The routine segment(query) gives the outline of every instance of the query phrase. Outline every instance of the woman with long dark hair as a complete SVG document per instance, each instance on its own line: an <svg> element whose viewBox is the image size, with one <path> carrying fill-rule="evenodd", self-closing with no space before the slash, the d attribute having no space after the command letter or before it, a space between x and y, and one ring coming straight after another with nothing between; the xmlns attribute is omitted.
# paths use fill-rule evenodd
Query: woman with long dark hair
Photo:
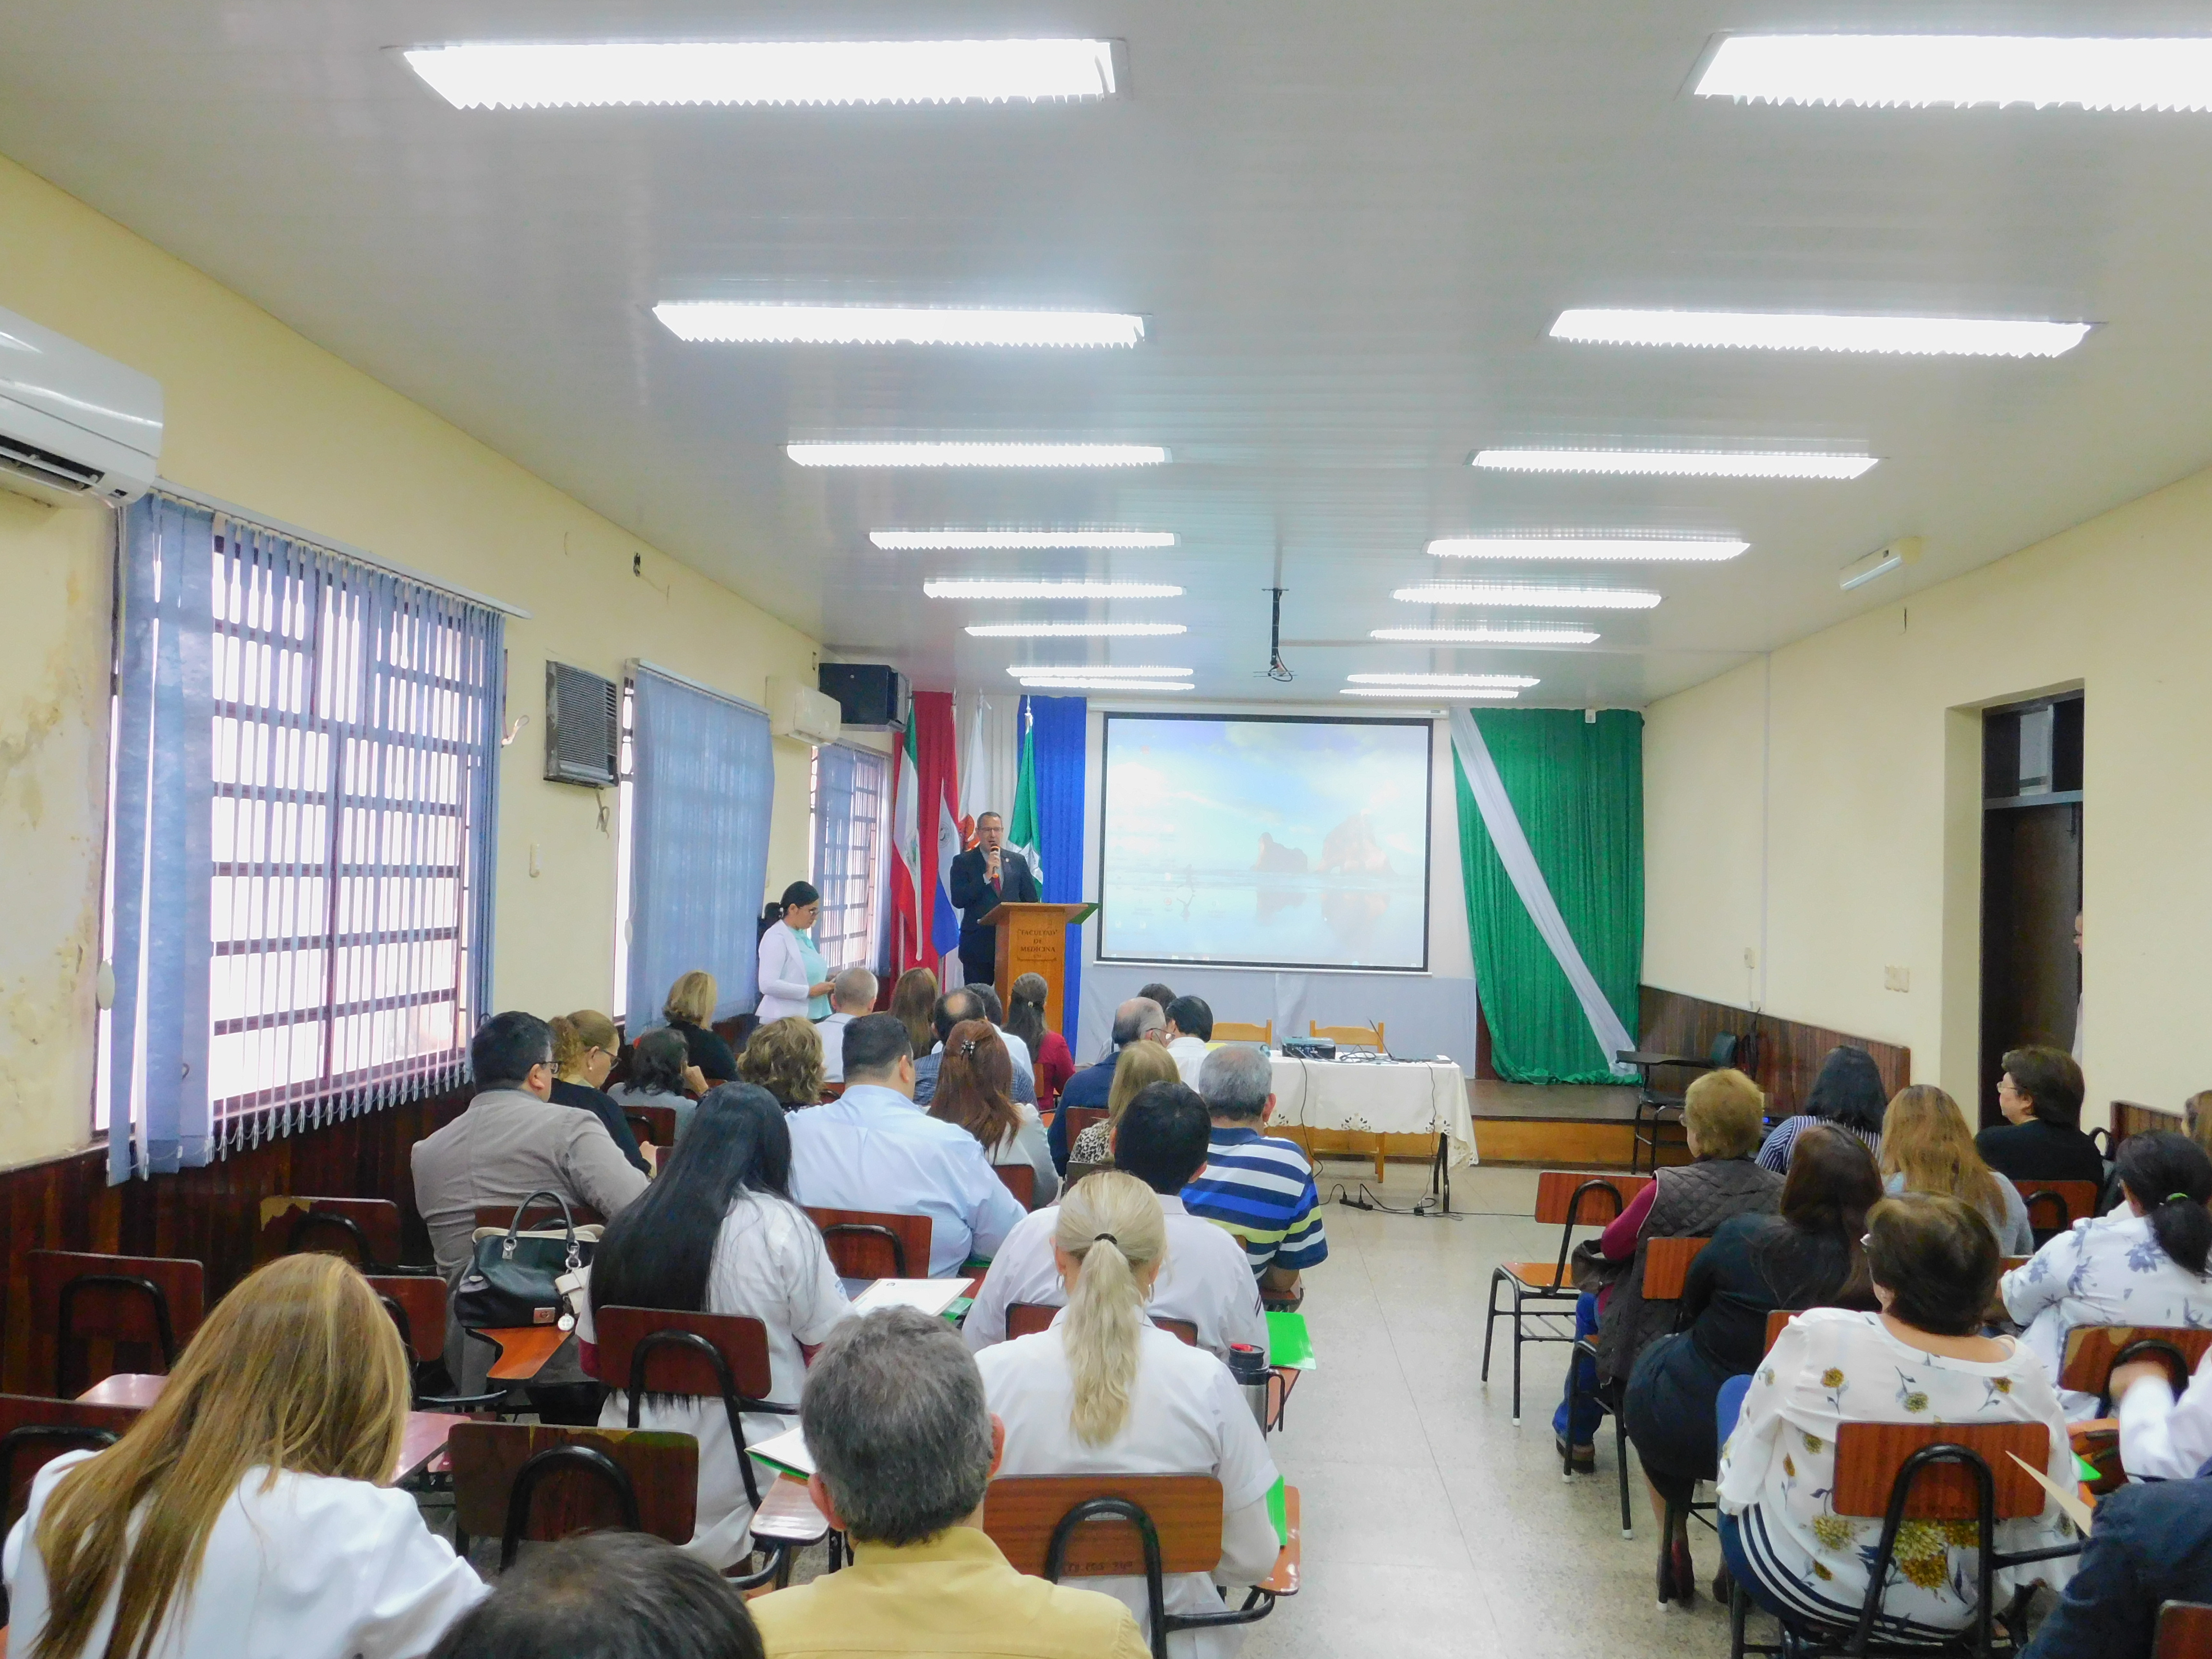
<svg viewBox="0 0 2212 1659"><path fill-rule="evenodd" d="M808 933L820 914L820 892L808 882L796 881L787 886L780 898L765 906L759 921L757 951L758 1022L763 1025L782 1018L800 1017L811 1020L827 1018L830 1012L829 999L833 981L830 969Z"/></svg>
<svg viewBox="0 0 2212 1659"><path fill-rule="evenodd" d="M2005 1274L2000 1288L2008 1313L2024 1328L2024 1342L2042 1358L2054 1382L2060 1374L2068 1331L2079 1325L2198 1326L2212 1325L2212 1215L2205 1206L2212 1194L2212 1157L2186 1135L2167 1132L2130 1135L2120 1146L2116 1165L2125 1202L2106 1215L2079 1223L2044 1246L2026 1265ZM2094 1395L2063 1389L2059 1395L2070 1421L2094 1417L2100 1402Z"/></svg>
<svg viewBox="0 0 2212 1659"><path fill-rule="evenodd" d="M1790 1168L1792 1147L1798 1134L1816 1122L1830 1123L1854 1135L1879 1157L1888 1094L1876 1063L1866 1050L1845 1045L1832 1048L1826 1055L1806 1099L1804 1112L1784 1120L1768 1134L1758 1154L1758 1163L1780 1174Z"/></svg>
<svg viewBox="0 0 2212 1659"><path fill-rule="evenodd" d="M1042 975L1027 972L1013 980L1004 1030L1023 1040L1031 1056L1036 1075L1036 1103L1041 1112L1053 1109L1059 1093L1077 1070L1064 1035L1048 1027L1044 1011L1050 988Z"/></svg>
<svg viewBox="0 0 2212 1659"><path fill-rule="evenodd" d="M1051 1203L1060 1184L1036 1106L1012 1100L1012 1060L1006 1045L987 1019L957 1023L950 1031L935 1089L927 1109L929 1115L963 1128L979 1142L994 1166L1026 1164L1036 1172L1032 1208Z"/></svg>
<svg viewBox="0 0 2212 1659"><path fill-rule="evenodd" d="M657 1178L606 1231L591 1269L588 1307L577 1331L590 1369L598 1310L622 1306L750 1316L766 1326L774 1401L796 1406L804 1378L802 1345L818 1345L850 1309L817 1229L788 1194L792 1150L783 1110L772 1096L755 1085L731 1084L716 1087L701 1102L688 1133ZM640 1425L692 1434L700 1448L696 1531L689 1548L721 1568L745 1556L750 1512L725 1410L720 1401L648 1397ZM604 1427L627 1425L626 1377L601 1377L613 1389L599 1419ZM745 1419L749 1442L781 1433L792 1419L759 1413Z"/></svg>

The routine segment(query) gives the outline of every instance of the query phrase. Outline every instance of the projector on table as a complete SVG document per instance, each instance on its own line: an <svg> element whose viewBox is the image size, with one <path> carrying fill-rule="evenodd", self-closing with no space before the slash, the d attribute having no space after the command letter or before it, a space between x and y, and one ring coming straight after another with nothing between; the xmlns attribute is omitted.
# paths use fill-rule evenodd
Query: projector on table
<svg viewBox="0 0 2212 1659"><path fill-rule="evenodd" d="M1310 1060L1334 1060L1337 1054L1337 1044L1331 1039L1310 1036L1285 1036L1281 1040L1280 1049L1285 1057Z"/></svg>

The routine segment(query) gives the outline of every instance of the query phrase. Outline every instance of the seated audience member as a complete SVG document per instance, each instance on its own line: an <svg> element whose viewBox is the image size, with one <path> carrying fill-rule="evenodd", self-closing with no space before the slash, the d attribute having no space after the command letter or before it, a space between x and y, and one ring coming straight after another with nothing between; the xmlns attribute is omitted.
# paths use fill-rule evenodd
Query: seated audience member
<svg viewBox="0 0 2212 1659"><path fill-rule="evenodd" d="M742 1594L711 1567L647 1533L597 1532L576 1535L525 1554L499 1578L490 1595L450 1630L430 1659L763 1659L763 1649Z"/></svg>
<svg viewBox="0 0 2212 1659"><path fill-rule="evenodd" d="M870 1015L854 1020L845 1030L843 1057L847 1086L841 1098L791 1115L793 1196L809 1207L928 1215L933 1224L931 1262L907 1264L914 1275L949 1276L972 1257L988 1259L1025 1212L994 1173L977 1141L965 1131L913 1107L914 1064L904 1027L893 1015Z"/></svg>
<svg viewBox="0 0 2212 1659"><path fill-rule="evenodd" d="M669 1027L647 1031L632 1045L629 1078L608 1091L617 1107L641 1106L667 1107L675 1112L676 1134L680 1140L696 1106L687 1090L700 1080L697 1069L691 1066L682 1034Z"/></svg>
<svg viewBox="0 0 2212 1659"><path fill-rule="evenodd" d="M832 1012L824 1018L815 1023L823 1056L823 1074L825 1081L842 1082L842 1046L843 1028L854 1018L872 1012L879 989L876 975L863 965L846 968L833 977L830 997Z"/></svg>
<svg viewBox="0 0 2212 1659"><path fill-rule="evenodd" d="M27 1511L7 1540L3 1565L12 1616L9 1650L43 1659L99 1659L105 1655L261 1659L416 1659L487 1592L475 1573L424 1522L411 1496L389 1489L410 1403L410 1371L395 1326L362 1276L336 1256L302 1254L262 1267L217 1303L183 1352L161 1395L112 1448L58 1455L33 1478Z"/></svg>
<svg viewBox="0 0 2212 1659"><path fill-rule="evenodd" d="M1034 1054L1023 1036L1006 1029L1006 1011L995 989L989 982L979 982L966 988L973 993L981 1007L981 1017L991 1024L1006 1046L1017 1078L1028 1075L1031 1085L1025 1094L1018 1092L1013 1097L1035 1104Z"/></svg>
<svg viewBox="0 0 2212 1659"><path fill-rule="evenodd" d="M2097 1500L2092 1534L2057 1606L2050 1612L2021 1659L2153 1659L2158 1613L2166 1601L2212 1602L2212 1480L2179 1479L2123 1486Z"/></svg>
<svg viewBox="0 0 2212 1659"><path fill-rule="evenodd" d="M1145 1088L1119 1115L1114 1133L1113 1167L1146 1183L1159 1199L1168 1244L1149 1308L1152 1316L1188 1320L1197 1328L1198 1345L1226 1362L1233 1343L1268 1350L1267 1328L1256 1285L1239 1240L1222 1229L1188 1213L1180 1194L1204 1165L1209 1152L1210 1121L1204 1101L1194 1091L1171 1080ZM1041 1208L1025 1218L1004 1243L961 1328L969 1346L975 1352L1006 1340L1006 1311L1015 1304L1065 1305L1066 1291L1053 1249L1058 1209Z"/></svg>
<svg viewBox="0 0 2212 1659"><path fill-rule="evenodd" d="M470 1261L478 1205L520 1205L535 1192L549 1192L591 1207L611 1223L646 1188L647 1177L624 1161L603 1125L588 1111L551 1104L552 1034L547 1024L527 1013L510 1011L486 1019L471 1042L471 1063L477 1092L464 1113L410 1148L416 1202L428 1228L439 1275L453 1287ZM589 1423L598 1413L597 1389L585 1379L568 1342L540 1368L528 1391L545 1421ZM448 1371L463 1394L485 1392L485 1375L495 1353L488 1343L466 1338L449 1314L445 1356Z"/></svg>
<svg viewBox="0 0 2212 1659"><path fill-rule="evenodd" d="M946 993L938 1000L933 1012L933 1048L915 1060L915 1104L926 1109L933 1100L945 1055L945 1042L954 1026L969 1021L988 1021L987 1003L981 988L963 986ZM1035 1078L1018 1070L1011 1079L1010 1097L1017 1102L1035 1107Z"/></svg>
<svg viewBox="0 0 2212 1659"><path fill-rule="evenodd" d="M1797 1138L1778 1216L1748 1212L1721 1223L1688 1270L1680 1316L1686 1328L1654 1339L1639 1357L1627 1386L1621 1416L1650 1487L1655 1513L1665 1520L1671 1504L1678 1525L1668 1543L1667 1599L1692 1600L1696 1581L1686 1523L1696 1483L1715 1478L1717 1464L1717 1401L1725 1380L1756 1370L1764 1350L1766 1317L1773 1310L1837 1305L1873 1311L1876 1307L1861 1243L1867 1212L1883 1195L1875 1166L1861 1142L1830 1125L1815 1125Z"/></svg>
<svg viewBox="0 0 2212 1659"><path fill-rule="evenodd" d="M1107 1117L1082 1129L1069 1149L1069 1170L1076 1177L1109 1163L1112 1129L1128 1103L1141 1090L1158 1083L1181 1080L1179 1069L1170 1051L1158 1043L1138 1042L1121 1050L1116 1060L1112 1087L1106 1103Z"/></svg>
<svg viewBox="0 0 2212 1659"><path fill-rule="evenodd" d="M662 1011L665 1026L684 1037L690 1065L698 1068L705 1086L736 1080L735 1059L725 1039L710 1029L719 997L718 982L714 975L702 970L692 970L680 976L672 988Z"/></svg>
<svg viewBox="0 0 2212 1659"><path fill-rule="evenodd" d="M1831 1507L1838 1431L1846 1423L2041 1423L2049 1433L2047 1472L2054 1486L2070 1491L2075 1476L2066 1420L2045 1368L2024 1342L1979 1334L2001 1262L1995 1239L1980 1214L1956 1199L1917 1195L1881 1200L1869 1214L1868 1265L1881 1313L1814 1308L1790 1322L1749 1384L1720 1455L1717 1489L1723 1550L1735 1579L1760 1607L1803 1623L1850 1628L1860 1615L1883 1520L1837 1516ZM1883 1589L1881 1632L1886 1639L1935 1639L1961 1631L1977 1613L1973 1547L1953 1528L1911 1527L1899 1535L1895 1571ZM1997 1523L1995 1545L2007 1553L2061 1546L2074 1534L2055 1498L2039 1516ZM1994 1580L2001 1601L2032 1581L2063 1584L2073 1565L2064 1559L1997 1571Z"/></svg>
<svg viewBox="0 0 2212 1659"><path fill-rule="evenodd" d="M587 1310L577 1327L587 1369L598 1370L594 1349L599 1310L618 1306L747 1316L766 1328L772 1401L795 1406L805 1375L801 1345L817 1346L850 1310L818 1231L790 1197L791 1140L781 1104L759 1085L720 1085L701 1103L689 1133L657 1179L605 1233L592 1264ZM648 1395L641 1412L641 1427L690 1434L699 1445L696 1531L688 1548L720 1570L748 1555L750 1512L725 1407L720 1399ZM627 1376L599 1371L611 1391L599 1418L603 1427L628 1425ZM788 1418L757 1413L744 1419L748 1441L772 1437L790 1427Z"/></svg>
<svg viewBox="0 0 2212 1659"><path fill-rule="evenodd" d="M1686 1095L1683 1121L1691 1164L1662 1168L1606 1229L1600 1245L1607 1261L1626 1265L1601 1299L1586 1292L1577 1299L1577 1334L1596 1333L1595 1384L1616 1399L1647 1342L1675 1327L1677 1304L1672 1300L1646 1300L1642 1291L1648 1241L1661 1237L1710 1237L1723 1222L1740 1214L1771 1215L1778 1206L1784 1179L1753 1159L1760 1140L1765 1097L1747 1076L1732 1068L1707 1073L1692 1080ZM1573 1468L1595 1469L1593 1437L1600 1413L1589 1395L1592 1366L1583 1360L1576 1384L1554 1414L1555 1436Z"/></svg>
<svg viewBox="0 0 2212 1659"><path fill-rule="evenodd" d="M822 1041L813 1023L793 1015L756 1027L738 1064L742 1080L766 1090L786 1112L813 1106L821 1098L825 1066Z"/></svg>
<svg viewBox="0 0 2212 1659"><path fill-rule="evenodd" d="M2103 1160L2094 1142L2079 1127L2085 1086L2081 1069L2069 1055L2053 1048L2032 1047L2009 1051L2003 1055L1996 1101L2006 1124L1982 1130L1977 1138L1978 1151L1992 1169L2014 1181L2083 1181L2102 1185L2106 1174Z"/></svg>
<svg viewBox="0 0 2212 1659"><path fill-rule="evenodd" d="M896 982L889 1012L908 1031L913 1055L918 1060L929 1054L936 1042L933 1023L934 1011L939 994L939 983L934 972L924 967L907 969Z"/></svg>
<svg viewBox="0 0 2212 1659"><path fill-rule="evenodd" d="M1163 1012L1177 998L1171 987L1155 981L1139 988L1137 998L1152 1000Z"/></svg>
<svg viewBox="0 0 2212 1659"><path fill-rule="evenodd" d="M980 1018L954 1025L946 1037L937 1087L928 1108L930 1116L957 1126L974 1136L994 1166L1027 1164L1035 1173L1035 1200L1048 1204L1058 1191L1059 1179L1050 1159L1044 1129L1033 1104L1016 1102L1011 1094L1015 1074L1007 1046L994 1026Z"/></svg>
<svg viewBox="0 0 2212 1659"><path fill-rule="evenodd" d="M1877 1065L1864 1049L1840 1045L1826 1053L1807 1097L1805 1111L1775 1126L1758 1152L1758 1163L1778 1174L1786 1173L1796 1136L1814 1122L1829 1122L1851 1133L1879 1157L1887 1095Z"/></svg>
<svg viewBox="0 0 2212 1659"><path fill-rule="evenodd" d="M2027 1256L2034 1248L2026 1204L2009 1180L1992 1171L1981 1158L1960 1109L1946 1091L1922 1084L1901 1090L1887 1108L1881 1139L1881 1165L1889 1194L1913 1192L1957 1197L1978 1210L1990 1224L2002 1255Z"/></svg>
<svg viewBox="0 0 2212 1659"><path fill-rule="evenodd" d="M1269 1056L1257 1046L1237 1045L1213 1049L1202 1069L1200 1094L1208 1106L1212 1124L1208 1162L1182 1194L1186 1211L1225 1229L1242 1241L1264 1300L1291 1304L1302 1297L1301 1273L1327 1259L1328 1245L1310 1167L1297 1144L1260 1133L1274 1105Z"/></svg>
<svg viewBox="0 0 2212 1659"><path fill-rule="evenodd" d="M900 1307L848 1321L831 1334L807 1373L800 1424L817 1469L808 1484L815 1504L854 1547L851 1565L749 1604L768 1653L780 1659L847 1659L916 1651L1007 1659L1149 1659L1149 1650L1127 1607L1103 1594L1017 1573L980 1527L988 1485L999 1466L1003 1431L989 1409L975 1362L945 1321Z"/></svg>
<svg viewBox="0 0 2212 1659"><path fill-rule="evenodd" d="M977 1357L987 1399L1005 1429L1002 1476L1202 1474L1215 1477L1222 1486L1222 1555L1212 1573L1175 1574L1167 1579L1164 1608L1171 1614L1221 1611L1224 1603L1213 1581L1246 1586L1269 1574L1280 1551L1267 1500L1278 1475L1252 1413L1224 1363L1152 1325L1146 1313L1168 1245L1161 1204L1147 1185L1119 1171L1103 1171L1073 1187L1059 1208L1052 1243L1068 1301L1048 1330L986 1348ZM1242 1644L1242 1628L1170 1634L1166 1651L1176 1659L1224 1659ZM1143 1578L1099 1577L1090 1586L1117 1597L1149 1627Z"/></svg>
<svg viewBox="0 0 2212 1659"><path fill-rule="evenodd" d="M1198 997L1187 995L1176 998L1164 1007L1168 1051L1176 1061L1180 1079L1188 1086L1197 1088L1200 1071L1212 1040L1214 1022L1209 1005Z"/></svg>
<svg viewBox="0 0 2212 1659"><path fill-rule="evenodd" d="M593 1011L579 1011L549 1022L554 1036L555 1076L550 1097L554 1103L588 1110L600 1121L626 1159L641 1172L650 1174L650 1168L639 1149L630 1125L617 1104L600 1088L620 1054L620 1038L610 1018Z"/></svg>
<svg viewBox="0 0 2212 1659"><path fill-rule="evenodd" d="M2207 1277L2208 1255L2212 1253L2212 1215L2204 1207L2212 1193L2212 1158L2186 1137L2173 1132L2132 1134L2122 1145L2117 1167L2126 1202L2106 1216L2078 1223L2045 1245L2027 1264L2004 1275L2002 1289L2005 1308L2054 1381L2061 1371L2067 1333L2075 1327L2100 1325L2203 1327L2212 1323L2212 1278ZM2095 1416L2100 1401L2094 1395L2066 1390L2060 1395L2069 1418L2081 1421Z"/></svg>
<svg viewBox="0 0 2212 1659"><path fill-rule="evenodd" d="M1112 1051L1099 1061L1077 1070L1062 1089L1059 1102L1060 1109L1051 1125L1049 1141L1056 1166L1065 1171L1072 1151L1066 1131L1066 1108L1103 1108L1108 1105L1119 1054L1133 1043L1148 1042L1165 1047L1165 1021L1161 1005L1140 996L1118 1005L1111 1030Z"/></svg>
<svg viewBox="0 0 2212 1659"><path fill-rule="evenodd" d="M1054 1109L1060 1092L1076 1071L1065 1036L1046 1026L1044 1012L1050 989L1043 976L1032 973L1018 975L1011 987L1012 1003L1005 1022L1005 1030L1021 1038L1033 1058L1040 1113Z"/></svg>

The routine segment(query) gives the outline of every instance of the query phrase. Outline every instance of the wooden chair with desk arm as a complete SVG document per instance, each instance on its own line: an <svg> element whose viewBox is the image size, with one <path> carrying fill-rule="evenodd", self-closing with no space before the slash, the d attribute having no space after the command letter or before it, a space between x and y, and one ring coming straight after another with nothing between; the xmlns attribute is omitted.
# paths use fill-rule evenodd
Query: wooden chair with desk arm
<svg viewBox="0 0 2212 1659"><path fill-rule="evenodd" d="M1480 1379L1487 1382L1496 1320L1510 1316L1513 1329L1513 1371L1512 1422L1517 1426L1521 1419L1522 1346L1529 1342L1573 1342L1572 1314L1578 1294L1568 1267L1577 1227L1602 1227L1616 1218L1653 1178L1546 1170L1540 1174L1533 1218L1539 1224L1562 1226L1560 1245L1554 1262L1506 1262L1494 1269L1490 1281ZM1510 1291L1510 1306L1500 1308L1497 1295L1502 1284ZM1569 1322L1566 1330L1558 1328L1561 1319Z"/></svg>
<svg viewBox="0 0 2212 1659"><path fill-rule="evenodd" d="M121 1371L167 1372L202 1322L206 1308L205 1269L197 1260L33 1249L24 1258L29 1278L33 1376L51 1378L56 1397L72 1398L103 1377Z"/></svg>

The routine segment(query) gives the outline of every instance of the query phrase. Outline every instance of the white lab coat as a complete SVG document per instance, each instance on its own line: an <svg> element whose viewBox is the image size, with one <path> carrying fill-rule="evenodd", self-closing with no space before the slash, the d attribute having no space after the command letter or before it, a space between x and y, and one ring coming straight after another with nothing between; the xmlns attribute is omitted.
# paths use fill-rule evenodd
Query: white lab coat
<svg viewBox="0 0 2212 1659"><path fill-rule="evenodd" d="M805 1372L800 1345L818 1346L851 1310L819 1233L798 1208L770 1195L744 1192L736 1198L716 1233L708 1289L708 1312L758 1318L766 1328L773 1402L797 1406ZM685 1547L720 1571L748 1554L750 1510L726 1409L720 1400L702 1398L656 1406L649 1397L641 1403L640 1428L691 1434L699 1443L698 1492L694 1537ZM628 1426L627 1377L602 1374L599 1380L613 1390L602 1407L601 1427ZM744 1419L749 1443L774 1437L796 1425L796 1417L755 1412ZM580 1344L597 1342L587 1295L580 1299L577 1333ZM775 1475L757 1467L756 1483L763 1492Z"/></svg>
<svg viewBox="0 0 2212 1659"><path fill-rule="evenodd" d="M778 920L762 934L757 949L757 983L760 997L756 1013L761 1025L787 1017L809 1018L809 979L797 935L787 922Z"/></svg>
<svg viewBox="0 0 2212 1659"><path fill-rule="evenodd" d="M1254 1415L1224 1365L1212 1355L1150 1326L1140 1331L1138 1370L1122 1430L1103 1446L1085 1445L1072 1430L1073 1385L1062 1343L1063 1310L1050 1330L987 1348L976 1357L988 1404L1004 1422L1006 1438L1000 1476L1092 1474L1204 1474L1221 1481L1224 1497L1222 1557L1213 1574L1173 1574L1166 1578L1164 1607L1170 1613L1218 1611L1225 1605L1212 1582L1247 1585L1271 1572L1280 1548L1267 1512L1267 1496L1278 1477ZM1172 1634L1167 1648L1173 1659L1229 1659L1242 1644L1246 1626ZM1102 1577L1079 1580L1079 1587L1113 1595L1128 1607L1149 1636L1144 1581L1139 1577Z"/></svg>
<svg viewBox="0 0 2212 1659"><path fill-rule="evenodd" d="M1183 1035L1178 1036L1166 1045L1168 1053L1176 1062L1181 1081L1191 1089L1197 1090L1200 1068L1211 1048L1211 1044L1193 1036Z"/></svg>
<svg viewBox="0 0 2212 1659"><path fill-rule="evenodd" d="M408 1494L357 1480L281 1471L265 1491L266 1470L250 1470L218 1515L190 1595L173 1601L154 1652L161 1659L414 1659L430 1651L451 1624L488 1594L488 1588L445 1540L429 1531ZM50 1588L34 1538L40 1516L64 1472L98 1453L70 1453L47 1463L33 1479L27 1512L9 1536L0 1563L10 1598L9 1650L27 1654L46 1623ZM80 1656L98 1656L108 1644L118 1590L113 1590Z"/></svg>
<svg viewBox="0 0 2212 1659"><path fill-rule="evenodd" d="M1188 1320L1196 1326L1199 1346L1225 1362L1231 1344L1244 1344L1267 1351L1267 1329L1257 1285L1241 1242L1219 1226L1188 1213L1178 1194L1160 1195L1168 1243L1150 1306L1152 1316ZM1054 1206L1035 1211L1018 1225L1002 1245L961 1329L972 1352L1005 1342L1007 1310L1018 1303L1064 1307L1066 1294L1052 1250L1059 1210Z"/></svg>
<svg viewBox="0 0 2212 1659"><path fill-rule="evenodd" d="M2212 1459L2212 1370L2201 1363L2178 1402L2164 1376L2147 1376L2130 1388L2117 1407L2122 1466L2133 1479L2179 1480L2195 1479Z"/></svg>

